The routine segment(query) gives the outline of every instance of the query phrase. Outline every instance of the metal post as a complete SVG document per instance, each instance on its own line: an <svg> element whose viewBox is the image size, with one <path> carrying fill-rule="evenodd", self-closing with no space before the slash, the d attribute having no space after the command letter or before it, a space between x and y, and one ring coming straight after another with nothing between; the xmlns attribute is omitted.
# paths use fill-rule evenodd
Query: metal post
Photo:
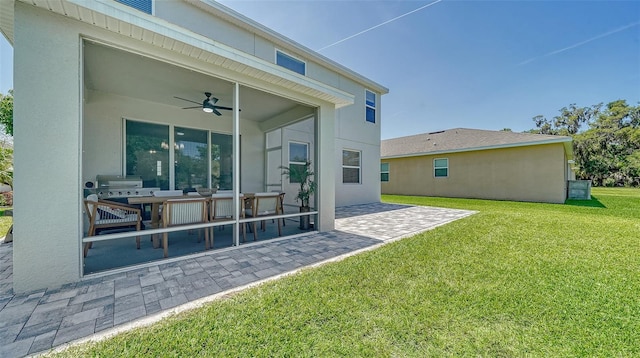
<svg viewBox="0 0 640 358"><path fill-rule="evenodd" d="M239 102L239 85L236 81L234 84L233 101L233 128L232 132L233 138L233 190L234 204L235 218L236 222L234 226L235 230L233 230L233 241L235 246L239 246L239 233L240 225L245 225L240 223L239 224L240 216L239 193L240 187L240 146L239 115L240 111Z"/></svg>

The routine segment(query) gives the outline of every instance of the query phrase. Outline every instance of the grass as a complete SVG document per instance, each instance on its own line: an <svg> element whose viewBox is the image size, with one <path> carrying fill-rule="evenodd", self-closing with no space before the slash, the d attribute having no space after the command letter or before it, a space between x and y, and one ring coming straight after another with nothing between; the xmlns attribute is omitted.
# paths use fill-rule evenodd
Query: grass
<svg viewBox="0 0 640 358"><path fill-rule="evenodd" d="M12 223L12 216L7 215L6 216L5 211L13 209L10 207L0 207L0 238L4 237L8 231Z"/></svg>
<svg viewBox="0 0 640 358"><path fill-rule="evenodd" d="M400 356L404 357L445 356L534 356L640 356L640 189L593 189L594 200L600 203L574 201L564 205L421 197L384 196L383 201L479 210L478 214L366 253L257 287L148 327L122 334L105 341L72 348L60 356L291 356Z"/></svg>

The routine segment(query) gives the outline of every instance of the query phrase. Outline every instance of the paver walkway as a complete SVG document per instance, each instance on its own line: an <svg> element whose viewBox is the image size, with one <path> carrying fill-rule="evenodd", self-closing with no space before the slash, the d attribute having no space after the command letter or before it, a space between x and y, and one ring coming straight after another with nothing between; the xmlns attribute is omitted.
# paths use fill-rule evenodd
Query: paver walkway
<svg viewBox="0 0 640 358"><path fill-rule="evenodd" d="M474 214L470 211L376 203L336 208L336 230L242 246L227 251L209 252L204 255L96 278L87 279L58 288L14 295L12 291L12 244L0 244L0 357L20 357L44 351L60 345L131 324L143 319L152 320L161 317L162 313L205 298L338 257L432 228Z"/></svg>

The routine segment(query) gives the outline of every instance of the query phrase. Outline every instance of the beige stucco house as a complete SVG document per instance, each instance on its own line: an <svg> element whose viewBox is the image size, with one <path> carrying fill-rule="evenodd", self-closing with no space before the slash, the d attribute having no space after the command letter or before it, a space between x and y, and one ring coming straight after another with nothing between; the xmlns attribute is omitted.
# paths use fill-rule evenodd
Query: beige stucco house
<svg viewBox="0 0 640 358"><path fill-rule="evenodd" d="M333 230L335 206L380 201L380 187L377 178L380 148L381 96L389 91L385 87L211 0L4 0L0 2L0 31L14 48L15 215L14 219L13 280L16 293L87 279L81 245L89 241L83 203L87 191L95 187L98 176L139 176L146 186L166 190L213 188L230 190L238 201L241 192L286 191L285 204L293 209L286 218L296 217L295 186L282 177L279 166L313 162L318 188L312 202L315 231ZM242 224L237 205L233 220L234 246L240 245L237 228ZM102 241L132 238L131 232L101 235Z"/></svg>
<svg viewBox="0 0 640 358"><path fill-rule="evenodd" d="M385 140L381 141L381 190L383 194L416 195L559 203L564 203L567 196L567 181L573 179L571 165L573 161L572 142L571 137L459 128Z"/></svg>

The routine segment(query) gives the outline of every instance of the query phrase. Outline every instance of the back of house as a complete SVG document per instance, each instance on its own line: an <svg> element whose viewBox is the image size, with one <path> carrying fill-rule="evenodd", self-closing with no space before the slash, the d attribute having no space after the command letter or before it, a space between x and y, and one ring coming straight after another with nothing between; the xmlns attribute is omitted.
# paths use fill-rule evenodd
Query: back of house
<svg viewBox="0 0 640 358"><path fill-rule="evenodd" d="M15 184L14 289L20 292L76 281L86 274L81 246L87 239L87 219L81 202L91 193L103 198L124 200L156 191L230 190L235 193L284 192L285 214L296 215L296 184L283 177L280 167L312 162L318 189L312 201L315 230L324 231L333 229L335 206L379 201L380 188L376 178L380 152L380 100L388 89L214 1L97 0L27 1L0 1L0 31L14 47ZM100 182L98 178L123 178Z"/></svg>

